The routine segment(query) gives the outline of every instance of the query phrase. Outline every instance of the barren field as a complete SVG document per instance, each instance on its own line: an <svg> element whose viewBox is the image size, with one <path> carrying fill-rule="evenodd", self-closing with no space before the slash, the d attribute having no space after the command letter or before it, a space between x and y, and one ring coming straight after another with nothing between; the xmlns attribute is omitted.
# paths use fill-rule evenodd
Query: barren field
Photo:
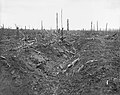
<svg viewBox="0 0 120 95"><path fill-rule="evenodd" d="M76 31L72 30L68 31L64 30L33 30L25 29L27 30L16 28L18 29L9 29L1 28L0 31L0 95L120 95L120 77L119 79L120 71L120 31Z"/></svg>

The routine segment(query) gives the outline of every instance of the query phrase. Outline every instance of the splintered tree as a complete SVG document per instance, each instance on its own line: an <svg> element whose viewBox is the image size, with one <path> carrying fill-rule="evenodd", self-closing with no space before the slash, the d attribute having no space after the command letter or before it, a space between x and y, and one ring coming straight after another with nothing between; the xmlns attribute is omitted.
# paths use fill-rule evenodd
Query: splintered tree
<svg viewBox="0 0 120 95"><path fill-rule="evenodd" d="M97 32L98 30L98 20L97 22Z"/></svg>
<svg viewBox="0 0 120 95"><path fill-rule="evenodd" d="M41 21L41 30L43 30L43 21Z"/></svg>
<svg viewBox="0 0 120 95"><path fill-rule="evenodd" d="M69 31L69 19L67 19L67 31Z"/></svg>
<svg viewBox="0 0 120 95"><path fill-rule="evenodd" d="M56 13L56 29L58 32L58 13Z"/></svg>
<svg viewBox="0 0 120 95"><path fill-rule="evenodd" d="M63 18L63 13L61 8L61 28L63 28L63 20L62 22Z"/></svg>
<svg viewBox="0 0 120 95"><path fill-rule="evenodd" d="M91 32L93 30L92 27L93 28L92 24L93 26L93 22L91 21Z"/></svg>
<svg viewBox="0 0 120 95"><path fill-rule="evenodd" d="M60 34L60 39L63 44L65 41L66 36L65 38L64 33L64 32L63 27Z"/></svg>
<svg viewBox="0 0 120 95"><path fill-rule="evenodd" d="M16 30L16 39L19 39L20 35L19 31L19 27L16 25L15 24Z"/></svg>
<svg viewBox="0 0 120 95"><path fill-rule="evenodd" d="M26 27L25 25L25 29L26 31Z"/></svg>
<svg viewBox="0 0 120 95"><path fill-rule="evenodd" d="M60 34L60 39L63 43L64 38L63 35L63 27Z"/></svg>
<svg viewBox="0 0 120 95"><path fill-rule="evenodd" d="M106 30L107 32L108 23L106 23Z"/></svg>

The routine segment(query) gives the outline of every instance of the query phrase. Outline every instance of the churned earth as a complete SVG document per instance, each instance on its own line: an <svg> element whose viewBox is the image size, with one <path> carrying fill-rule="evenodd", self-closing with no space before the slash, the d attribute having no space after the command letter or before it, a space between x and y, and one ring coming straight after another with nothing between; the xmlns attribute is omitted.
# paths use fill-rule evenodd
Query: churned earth
<svg viewBox="0 0 120 95"><path fill-rule="evenodd" d="M60 30L59 32L54 30L25 30L17 28L18 29L7 29L1 28L0 31L0 95L120 95L120 77L119 79L120 71L120 31L66 31Z"/></svg>

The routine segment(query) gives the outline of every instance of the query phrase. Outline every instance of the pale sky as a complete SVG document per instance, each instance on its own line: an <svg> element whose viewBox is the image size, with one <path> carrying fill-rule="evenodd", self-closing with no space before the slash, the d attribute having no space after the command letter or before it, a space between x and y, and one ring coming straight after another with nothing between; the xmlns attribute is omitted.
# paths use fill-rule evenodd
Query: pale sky
<svg viewBox="0 0 120 95"><path fill-rule="evenodd" d="M60 13L62 8L63 10L63 26L65 30L66 28L66 19L68 18L70 22L70 29L81 29L85 28L86 29L90 29L90 24L92 20L96 27L97 20L99 23L99 28L105 29L105 24L108 23L108 28L119 28L120 26L120 0L1 0L0 3L0 18L1 22L0 23L1 25L4 24L6 28L7 27L15 27L15 24L19 26L20 27L24 28L24 26L34 28L32 27L41 29L41 20L43 20L43 25L45 29L51 29L49 28L55 29L56 27L56 12L58 12L59 18L59 28L61 28L60 21Z"/></svg>

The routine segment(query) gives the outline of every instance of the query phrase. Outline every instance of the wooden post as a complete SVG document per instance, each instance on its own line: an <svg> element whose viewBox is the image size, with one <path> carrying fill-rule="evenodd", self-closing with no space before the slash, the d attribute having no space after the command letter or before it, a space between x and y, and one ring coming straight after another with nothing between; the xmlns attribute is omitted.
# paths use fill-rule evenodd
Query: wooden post
<svg viewBox="0 0 120 95"><path fill-rule="evenodd" d="M106 30L107 32L108 23L106 23Z"/></svg>
<svg viewBox="0 0 120 95"><path fill-rule="evenodd" d="M4 30L4 24L1 26L2 30Z"/></svg>
<svg viewBox="0 0 120 95"><path fill-rule="evenodd" d="M67 19L67 31L69 31L69 19Z"/></svg>
<svg viewBox="0 0 120 95"><path fill-rule="evenodd" d="M58 13L56 13L56 29L58 32Z"/></svg>
<svg viewBox="0 0 120 95"><path fill-rule="evenodd" d="M15 23L16 31L16 39L19 39L20 35L19 32L19 28Z"/></svg>
<svg viewBox="0 0 120 95"><path fill-rule="evenodd" d="M91 20L91 32L92 30L92 26L93 28L92 24L93 24Z"/></svg>
<svg viewBox="0 0 120 95"><path fill-rule="evenodd" d="M63 43L63 29L62 27L61 34L61 40Z"/></svg>
<svg viewBox="0 0 120 95"><path fill-rule="evenodd" d="M98 20L97 22L97 32L98 30Z"/></svg>
<svg viewBox="0 0 120 95"><path fill-rule="evenodd" d="M43 30L43 21L41 21L41 30Z"/></svg>
<svg viewBox="0 0 120 95"><path fill-rule="evenodd" d="M63 24L62 17L62 8L61 10L61 30L63 28Z"/></svg>

